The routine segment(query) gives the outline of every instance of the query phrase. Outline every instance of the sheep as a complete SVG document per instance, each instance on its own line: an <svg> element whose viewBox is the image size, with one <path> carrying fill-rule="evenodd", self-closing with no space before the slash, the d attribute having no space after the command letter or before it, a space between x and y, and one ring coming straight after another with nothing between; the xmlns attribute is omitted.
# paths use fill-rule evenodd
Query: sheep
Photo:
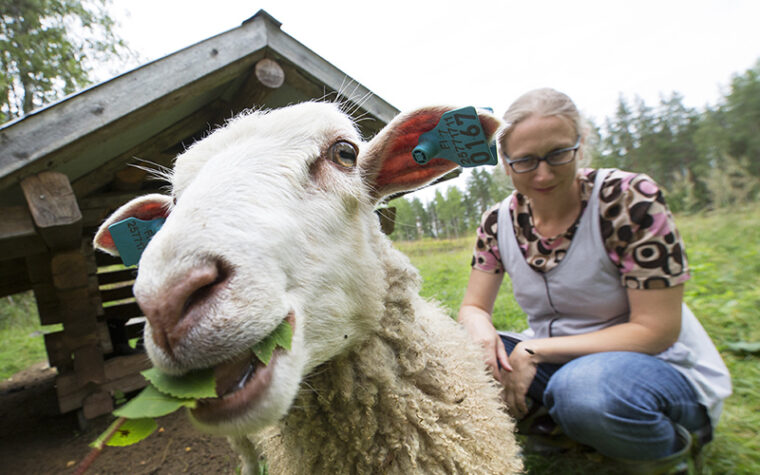
<svg viewBox="0 0 760 475"><path fill-rule="evenodd" d="M411 152L420 134L434 127L448 107L428 107L399 115L369 142L363 142L354 122L335 103L307 102L278 109L243 113L180 154L168 175L172 196L154 194L135 199L118 209L100 228L94 241L97 248L117 254L107 226L130 216L142 219L167 218L142 255L133 293L147 318L144 344L155 367L175 376L194 369L214 367L218 398L200 400L189 416L201 430L230 437L233 447L242 453L243 473L254 473L258 447L262 448L272 473L516 473L523 470L512 419L506 413L497 384L485 369L481 350L441 308L419 296L421 278L406 256L396 250L382 233L373 208L387 195L420 187L457 166L452 162L438 158L423 166L414 163ZM278 349L269 365L257 364L249 349L285 320L293 326L292 349ZM500 120L482 111L479 118L490 140Z"/></svg>

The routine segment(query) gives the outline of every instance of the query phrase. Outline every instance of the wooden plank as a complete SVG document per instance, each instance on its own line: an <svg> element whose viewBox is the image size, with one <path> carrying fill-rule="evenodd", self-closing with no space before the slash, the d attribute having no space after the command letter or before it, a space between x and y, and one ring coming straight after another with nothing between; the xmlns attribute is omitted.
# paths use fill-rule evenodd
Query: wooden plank
<svg viewBox="0 0 760 475"><path fill-rule="evenodd" d="M115 319L126 320L137 317L143 316L143 313L136 302L132 302L106 307L104 309L104 317L106 320Z"/></svg>
<svg viewBox="0 0 760 475"><path fill-rule="evenodd" d="M71 144L128 116L129 122L145 120L158 109L167 109L188 97L227 81L249 67L245 60L266 46L266 35L263 27L255 22L216 36L75 95L1 128L5 149L0 159L0 190L18 180L20 174L36 173L47 167L53 167L77 157L82 150L66 149Z"/></svg>
<svg viewBox="0 0 760 475"><path fill-rule="evenodd" d="M44 335L45 346L49 363L51 367L57 367L60 373L70 370L73 370L73 365L72 354L67 345L64 333L62 331Z"/></svg>
<svg viewBox="0 0 760 475"><path fill-rule="evenodd" d="M93 391L91 385L81 385L73 371L60 372L56 380L56 390L60 409L62 413L80 408L88 394L99 390L110 391L118 390L124 392L130 392L144 387L148 384L139 372L152 366L146 354L137 354L117 357L106 360L104 366L106 377L106 382L100 385Z"/></svg>
<svg viewBox="0 0 760 475"><path fill-rule="evenodd" d="M0 207L0 247L0 259L12 259L28 255L40 253L47 251L47 247L38 234L33 222L31 214L26 206Z"/></svg>
<svg viewBox="0 0 760 475"><path fill-rule="evenodd" d="M111 255L101 251L96 251L94 257L98 268L117 265L122 265L123 263L120 257ZM131 269L134 271L135 269Z"/></svg>
<svg viewBox="0 0 760 475"><path fill-rule="evenodd" d="M104 365L104 361L102 353L98 344L94 344L80 347L73 351L73 357L74 371L80 384L83 385L90 383L100 384L106 382L106 375Z"/></svg>
<svg viewBox="0 0 760 475"><path fill-rule="evenodd" d="M111 395L108 391L98 391L85 397L82 404L83 414L86 419L92 419L109 413L113 411L114 407L113 399Z"/></svg>
<svg viewBox="0 0 760 475"><path fill-rule="evenodd" d="M21 186L35 225L44 242L52 249L62 249L80 246L82 231L82 216L67 176L57 172L45 171L38 174L29 176L21 181Z"/></svg>
<svg viewBox="0 0 760 475"><path fill-rule="evenodd" d="M61 290L68 290L80 288L88 286L88 265L86 260L79 249L71 251L63 252L54 254L51 260L51 271L53 284L56 289Z"/></svg>
<svg viewBox="0 0 760 475"><path fill-rule="evenodd" d="M27 238L36 235L36 231L33 220L28 208L24 206L9 206L0 208L0 215L2 218L0 221L0 240L15 238Z"/></svg>
<svg viewBox="0 0 760 475"><path fill-rule="evenodd" d="M72 186L78 196L87 196L112 180L117 173L125 168L128 164L137 162L136 157L154 161L154 156L175 145L187 137L200 131L205 131L223 111L229 112L229 106L225 101L216 100L172 124L133 147L127 150L74 181ZM91 208L91 202L82 204L82 208ZM129 200L125 200L118 205L125 203ZM109 215L112 210L108 210Z"/></svg>
<svg viewBox="0 0 760 475"><path fill-rule="evenodd" d="M50 325L64 322L60 310L60 304L56 290L52 284L35 284L32 288L34 293L40 319L41 325Z"/></svg>
<svg viewBox="0 0 760 475"><path fill-rule="evenodd" d="M117 287L100 291L102 302L110 302L114 301L127 299L134 298L132 287L132 285L124 285L126 286Z"/></svg>
<svg viewBox="0 0 760 475"><path fill-rule="evenodd" d="M137 268L126 268L117 270L98 273L97 277L100 285L104 285L125 282L134 282L137 275Z"/></svg>

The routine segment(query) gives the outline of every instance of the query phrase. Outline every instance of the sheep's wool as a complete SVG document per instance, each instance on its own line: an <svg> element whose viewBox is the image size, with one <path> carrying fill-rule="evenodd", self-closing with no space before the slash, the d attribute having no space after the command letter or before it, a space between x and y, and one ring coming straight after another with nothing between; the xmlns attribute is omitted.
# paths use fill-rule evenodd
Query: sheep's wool
<svg viewBox="0 0 760 475"><path fill-rule="evenodd" d="M387 288L384 313L377 332L348 352L316 369L305 381L288 415L265 442L265 452L272 473L347 473L504 474L518 472L523 468L513 433L513 423L500 402L498 387L487 373L481 360L481 350L471 343L464 331L439 308L419 297L419 275L405 257L379 239L377 243L385 265Z"/></svg>
<svg viewBox="0 0 760 475"><path fill-rule="evenodd" d="M116 253L107 226L129 216L145 219L167 218L142 255L133 292L147 318L145 347L156 368L174 375L202 368L214 368L221 397L202 400L190 414L202 430L228 436L243 459L243 474L256 473L256 450L250 440L260 442L273 474L384 473L513 473L522 469L511 421L504 409L497 385L486 371L480 350L441 309L419 297L420 277L405 256L394 249L382 233L374 209L381 197L424 185L457 166L438 158L421 168L410 154L420 134L432 128L448 108L425 108L398 116L368 143L363 142L352 119L331 104L307 103L276 110L241 115L179 155L171 174L172 196L156 194L140 197L121 207L104 223L95 238L97 247ZM265 368L250 365L251 349L285 320L293 322L292 348L277 353ZM486 113L479 119L493 136L499 120Z"/></svg>

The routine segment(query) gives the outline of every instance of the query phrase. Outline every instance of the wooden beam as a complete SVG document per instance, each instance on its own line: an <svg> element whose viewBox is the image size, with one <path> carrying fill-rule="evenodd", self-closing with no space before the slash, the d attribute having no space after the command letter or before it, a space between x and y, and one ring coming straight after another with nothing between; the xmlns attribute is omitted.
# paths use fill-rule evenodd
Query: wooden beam
<svg viewBox="0 0 760 475"><path fill-rule="evenodd" d="M41 253L47 251L47 247L42 239L37 233L31 214L26 206L0 207L0 260L22 258L28 255Z"/></svg>
<svg viewBox="0 0 760 475"><path fill-rule="evenodd" d="M50 172L46 171L26 178L20 183L34 222L41 237L51 249L64 249L77 247L81 244L82 226L82 216L78 206L76 198L66 175L56 172Z"/></svg>
<svg viewBox="0 0 760 475"><path fill-rule="evenodd" d="M130 163L134 163L141 159L151 159L157 154L175 145L190 135L207 130L216 118L224 111L229 114L229 104L223 101L217 100L203 107L162 130L148 139L111 159L101 166L93 170L85 175L74 180L72 187L79 197L87 196L110 182L118 172L122 170ZM83 202L83 208L87 206Z"/></svg>
<svg viewBox="0 0 760 475"><path fill-rule="evenodd" d="M256 53L264 49L267 41L265 28L257 22L247 25L216 36L84 91L0 128L3 138L4 149L0 157L0 190L19 180L20 176L35 173L78 158L85 152L92 153L93 144L114 134L113 125L118 128L129 127L152 118L158 110L166 110L230 80L254 64L257 59ZM79 139L89 135L95 140L83 141Z"/></svg>

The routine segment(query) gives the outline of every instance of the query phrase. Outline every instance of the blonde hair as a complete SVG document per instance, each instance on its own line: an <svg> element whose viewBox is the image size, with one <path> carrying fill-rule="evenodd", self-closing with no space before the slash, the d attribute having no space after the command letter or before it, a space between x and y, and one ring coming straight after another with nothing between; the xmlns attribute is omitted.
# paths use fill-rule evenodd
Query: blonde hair
<svg viewBox="0 0 760 475"><path fill-rule="evenodd" d="M497 135L497 142L504 156L506 148L506 140L517 125L532 116L548 117L557 116L564 118L571 123L582 143L581 147L583 160L579 165L585 166L590 160L590 155L585 150L590 129L589 125L569 96L552 88L539 88L527 92L514 101L508 108L503 117L505 123Z"/></svg>

